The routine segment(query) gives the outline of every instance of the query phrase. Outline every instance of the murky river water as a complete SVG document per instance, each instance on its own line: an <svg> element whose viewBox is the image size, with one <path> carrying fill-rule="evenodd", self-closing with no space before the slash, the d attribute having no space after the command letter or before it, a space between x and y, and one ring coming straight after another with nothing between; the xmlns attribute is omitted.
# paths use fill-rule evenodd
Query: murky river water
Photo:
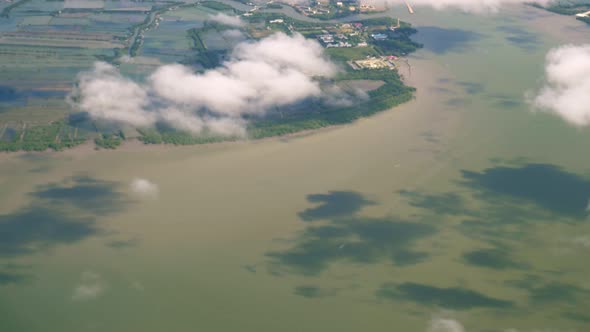
<svg viewBox="0 0 590 332"><path fill-rule="evenodd" d="M419 38L427 47L411 58L412 70L405 77L419 88L416 101L353 124L321 131L308 136L239 143L174 148L156 147L126 147L112 152L76 150L59 153L1 155L0 163L0 331L426 331L432 319L443 317L461 322L467 331L587 331L590 326L590 269L587 258L590 251L590 228L587 209L590 192L588 130L574 129L551 115L530 112L524 97L541 84L545 53L563 43L588 41L588 28L573 20L517 6L497 15L473 16L457 12L436 12L424 9L412 17L401 16L420 28ZM136 194L129 187L134 178L145 178L158 185L158 193Z"/></svg>

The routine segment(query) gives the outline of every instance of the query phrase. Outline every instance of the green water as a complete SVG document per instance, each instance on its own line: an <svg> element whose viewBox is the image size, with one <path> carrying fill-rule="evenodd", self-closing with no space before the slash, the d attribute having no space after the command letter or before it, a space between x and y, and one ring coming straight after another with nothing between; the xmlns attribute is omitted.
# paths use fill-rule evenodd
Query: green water
<svg viewBox="0 0 590 332"><path fill-rule="evenodd" d="M500 15L472 16L463 13L423 11L406 19L423 28L420 37L428 47L411 58L412 72L404 75L419 88L416 101L353 124L300 137L177 148L128 146L116 151L73 150L60 153L0 155L0 180L0 331L427 331L432 318L443 317L458 320L469 331L587 331L590 325L590 286L587 256L590 251L590 228L586 211L590 194L589 158L585 143L590 137L588 130L572 128L550 115L530 112L523 96L539 86L546 51L562 43L584 41L587 28L570 19L515 7ZM156 198L134 194L129 187L135 177L148 179L160 187Z"/></svg>

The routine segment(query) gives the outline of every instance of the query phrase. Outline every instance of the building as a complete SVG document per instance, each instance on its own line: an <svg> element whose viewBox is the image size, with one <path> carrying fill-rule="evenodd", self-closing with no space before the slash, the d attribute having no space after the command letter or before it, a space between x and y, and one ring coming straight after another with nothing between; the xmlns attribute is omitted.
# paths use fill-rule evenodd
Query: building
<svg viewBox="0 0 590 332"><path fill-rule="evenodd" d="M396 67L394 62L392 58L388 57L380 57L378 58L374 57L370 57L362 60L356 60L348 63L354 70L367 69L385 69L394 70Z"/></svg>

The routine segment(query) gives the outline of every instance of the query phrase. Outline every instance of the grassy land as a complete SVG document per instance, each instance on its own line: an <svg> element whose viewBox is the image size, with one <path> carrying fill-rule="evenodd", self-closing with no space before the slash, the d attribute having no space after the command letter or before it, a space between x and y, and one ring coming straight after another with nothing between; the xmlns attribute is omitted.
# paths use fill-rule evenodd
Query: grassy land
<svg viewBox="0 0 590 332"><path fill-rule="evenodd" d="M45 125L28 126L24 125L17 129L11 128L10 133L4 132L3 137L0 137L0 151L16 151L20 150L29 151L43 151L48 149L59 150L76 146L86 141L86 138L78 138L74 136L75 128L68 126L63 120Z"/></svg>

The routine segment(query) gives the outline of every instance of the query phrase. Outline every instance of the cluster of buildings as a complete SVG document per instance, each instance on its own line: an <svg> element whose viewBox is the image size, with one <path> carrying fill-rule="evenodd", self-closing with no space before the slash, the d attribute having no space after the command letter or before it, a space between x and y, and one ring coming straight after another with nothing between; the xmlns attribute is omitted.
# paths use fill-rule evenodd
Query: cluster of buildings
<svg viewBox="0 0 590 332"><path fill-rule="evenodd" d="M327 48L346 48L354 46L349 42L347 41L348 37L343 34L331 34L327 33L329 34L318 35L317 37L322 44Z"/></svg>
<svg viewBox="0 0 590 332"><path fill-rule="evenodd" d="M393 70L397 67L394 61L398 59L396 56L383 56L381 57L369 57L365 59L359 60L349 61L348 63L354 70L371 69L386 69Z"/></svg>
<svg viewBox="0 0 590 332"><path fill-rule="evenodd" d="M334 26L329 29L331 31L324 30L324 33L316 36L322 45L327 48L339 48L360 47L364 47L368 46L362 34L363 30L363 25L360 23L345 23L343 24Z"/></svg>
<svg viewBox="0 0 590 332"><path fill-rule="evenodd" d="M310 0L308 4L303 4L300 2L296 2L291 4L304 15L328 15L335 11L340 12L344 11L345 12L355 13L360 12L369 12L383 10L385 9L383 5L376 0Z"/></svg>

